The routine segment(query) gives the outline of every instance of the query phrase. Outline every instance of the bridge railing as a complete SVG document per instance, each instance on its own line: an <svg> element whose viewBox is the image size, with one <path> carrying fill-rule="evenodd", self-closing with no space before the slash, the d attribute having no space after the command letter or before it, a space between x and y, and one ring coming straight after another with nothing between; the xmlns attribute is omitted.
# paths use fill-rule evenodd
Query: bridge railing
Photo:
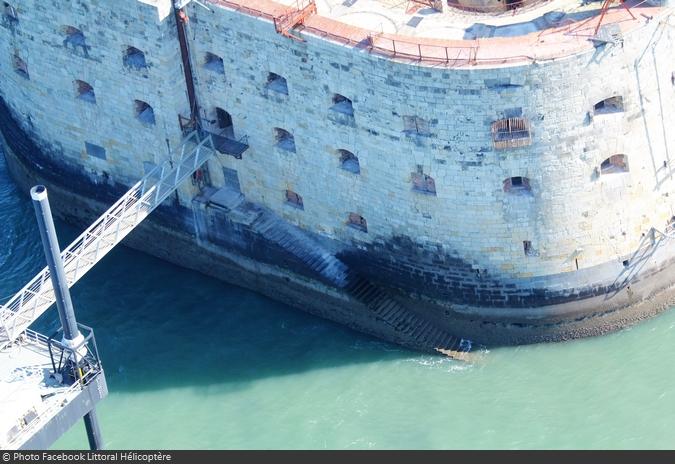
<svg viewBox="0 0 675 464"><path fill-rule="evenodd" d="M158 166L146 175L65 249L61 254L63 260L68 286L73 285L158 206L168 198L178 185L211 157L215 152L212 136L201 137L198 131L193 131L183 141L176 161L168 160ZM54 303L55 297L49 269L47 266L20 291L0 308L0 350L8 345L36 319Z"/></svg>
<svg viewBox="0 0 675 464"><path fill-rule="evenodd" d="M48 404L45 408L36 407L33 412L35 416L14 434L10 436L8 441L3 446L7 449L17 449L38 430L47 423L64 407L75 399L82 391L88 385L102 372L94 339L93 362L90 369L81 372L72 383L54 390L54 398L45 400ZM30 346L31 350L37 352L46 357L50 357L54 367L54 357L60 358L59 353L69 351L78 351L69 348L38 332L28 329L23 332L22 344ZM90 331L86 338L89 342L93 338L93 332L90 328L77 324L81 327ZM57 351L57 356L51 351L54 347Z"/></svg>

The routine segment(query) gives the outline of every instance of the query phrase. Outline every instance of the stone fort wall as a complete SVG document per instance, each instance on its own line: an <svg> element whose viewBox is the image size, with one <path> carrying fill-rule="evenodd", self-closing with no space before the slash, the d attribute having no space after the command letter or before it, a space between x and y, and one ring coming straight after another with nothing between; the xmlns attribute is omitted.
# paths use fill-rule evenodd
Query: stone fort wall
<svg viewBox="0 0 675 464"><path fill-rule="evenodd" d="M124 0L112 2L94 2L83 0L46 1L30 0L13 0L5 4L11 6L16 18L11 17L7 8L0 2L0 72L2 79L0 91L28 132L38 138L45 149L64 164L84 166L94 180L134 184L150 165L165 160L171 147L176 146L181 136L177 114L190 114L170 1ZM145 66L125 64L125 56L130 46L144 52ZM143 119L138 116L136 100L149 104L154 114L154 124L148 115ZM16 72L16 56L25 63L25 72ZM88 92L78 80L87 84L94 90Z"/></svg>
<svg viewBox="0 0 675 464"><path fill-rule="evenodd" d="M453 69L397 62L305 34L306 42L293 41L276 34L270 23L217 6L212 13L196 7L190 8L193 57L200 99L209 118L217 105L231 114L236 135L248 135L251 148L241 160L227 160L227 167L237 170L242 190L250 200L262 203L297 225L349 244L371 243L401 236L461 258L476 267L507 278L558 274L610 263L607 275L617 274L652 226L663 230L673 214L671 157L675 147L675 135L668 129L675 121L675 94L673 84L675 31L671 25L655 21L625 37L623 46L600 48L565 59L517 66ZM494 149L491 131L492 122L514 115L523 117L531 124L532 145L511 149ZM626 154L630 169L625 173L601 174L601 163L614 154ZM594 115L594 104L615 95L623 98L623 111ZM414 191L412 177L419 171L434 178L436 195ZM516 176L528 177L531 191L526 194L504 192L504 180ZM360 174L341 169L339 150L348 150L359 158ZM273 129L282 128L294 135L295 152L278 148ZM406 133L406 117L421 117L428 125L428 134ZM352 100L353 118L332 109L335 93ZM345 224L351 211L367 219L367 234ZM266 84L270 72L286 78L287 96ZM303 211L286 204L284 193L287 188L303 196ZM224 73L215 72L206 62L209 53L222 57ZM532 242L529 256L525 254L523 241Z"/></svg>
<svg viewBox="0 0 675 464"><path fill-rule="evenodd" d="M346 246L366 249L402 236L505 279L526 279L604 266L605 279L617 274L652 226L662 230L673 215L671 154L675 153L673 81L675 34L672 24L657 19L624 37L623 46L607 46L560 60L500 67L448 68L397 62L309 35L301 43L276 34L272 23L214 5L210 12L190 5L188 30L198 96L206 120L216 121L216 106L231 114L235 137L247 136L250 148L240 161L223 155L209 165L210 178L217 187L231 181L235 169L241 190L249 200L266 206L292 223ZM132 184L150 164L165 159L181 137L177 116L190 114L175 26L169 0L126 0L114 2L11 0L18 19L3 16L0 31L0 91L27 129L65 163L86 166L94 179ZM507 117L524 118L531 126L532 144L518 148L494 149L491 123ZM601 163L616 153L627 155L628 172L602 174ZM593 116L594 104L616 95L623 98L623 111ZM129 45L143 51L148 66L139 70L122 62ZM348 150L358 158L359 174L343 168L338 150ZM505 179L527 177L530 189L505 192ZM418 176L433 178L435 195L413 189ZM76 79L92 85L96 103L81 98ZM138 115L137 99L152 106L155 124ZM351 212L367 220L367 232L346 224ZM286 202L287 189L302 196L302 209ZM196 189L188 184L181 189L181 200L187 205ZM293 134L293 151L286 140L279 141L275 127ZM271 72L285 79L287 89L267 82ZM352 112L335 102L336 94L351 100ZM86 40L72 39L68 25L80 30ZM16 69L16 55L25 63L27 75ZM222 73L217 64L207 52L222 58Z"/></svg>

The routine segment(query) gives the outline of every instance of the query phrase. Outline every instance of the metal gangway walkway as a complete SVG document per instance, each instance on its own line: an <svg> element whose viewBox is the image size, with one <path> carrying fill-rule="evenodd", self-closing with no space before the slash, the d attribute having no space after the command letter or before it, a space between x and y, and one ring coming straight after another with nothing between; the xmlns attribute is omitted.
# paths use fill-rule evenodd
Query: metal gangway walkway
<svg viewBox="0 0 675 464"><path fill-rule="evenodd" d="M68 286L71 287L176 190L183 180L190 176L216 153L211 135L202 135L196 130L185 137L179 148L179 156L177 161L168 160L148 173L102 215L61 253L64 264ZM46 267L0 309L0 350L6 348L55 302L54 291L49 269Z"/></svg>

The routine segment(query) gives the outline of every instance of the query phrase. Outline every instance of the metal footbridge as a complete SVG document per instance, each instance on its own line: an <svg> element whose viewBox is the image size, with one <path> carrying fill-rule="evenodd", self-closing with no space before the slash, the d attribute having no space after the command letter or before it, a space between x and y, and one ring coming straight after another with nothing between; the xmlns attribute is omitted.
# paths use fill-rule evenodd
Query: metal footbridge
<svg viewBox="0 0 675 464"><path fill-rule="evenodd" d="M72 286L174 192L181 182L190 176L217 152L212 136L195 130L184 138L178 150L179 155L176 161L168 160L148 173L102 215L61 253L68 287ZM21 335L42 314L56 301L53 283L47 266L31 280L27 285L0 308L0 350L4 349Z"/></svg>

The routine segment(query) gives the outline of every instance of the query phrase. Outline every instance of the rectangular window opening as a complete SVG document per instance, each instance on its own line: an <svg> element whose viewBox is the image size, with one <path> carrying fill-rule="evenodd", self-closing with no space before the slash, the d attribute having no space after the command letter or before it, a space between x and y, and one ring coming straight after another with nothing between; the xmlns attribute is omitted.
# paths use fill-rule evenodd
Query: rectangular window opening
<svg viewBox="0 0 675 464"><path fill-rule="evenodd" d="M527 241L523 241L523 245L524 253L527 256L533 256L537 255L532 245L532 243L533 242L525 240Z"/></svg>
<svg viewBox="0 0 675 464"><path fill-rule="evenodd" d="M107 159L106 152L105 148L101 146L89 142L85 142L86 151L88 155L97 158L105 160Z"/></svg>

